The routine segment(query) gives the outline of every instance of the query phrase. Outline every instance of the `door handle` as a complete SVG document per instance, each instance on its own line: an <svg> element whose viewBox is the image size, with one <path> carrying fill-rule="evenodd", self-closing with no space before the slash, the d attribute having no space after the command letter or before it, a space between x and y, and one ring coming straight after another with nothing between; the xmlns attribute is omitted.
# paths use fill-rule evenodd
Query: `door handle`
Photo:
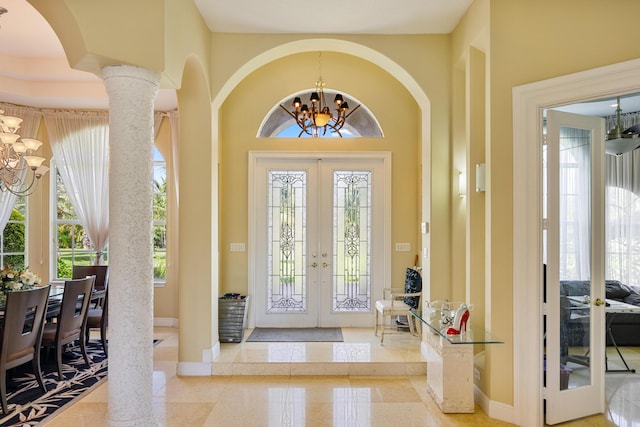
<svg viewBox="0 0 640 427"><path fill-rule="evenodd" d="M317 262L313 262L311 265L311 267L316 268L318 266Z"/></svg>
<svg viewBox="0 0 640 427"><path fill-rule="evenodd" d="M322 265L323 268L326 268L329 264L327 262L323 262Z"/></svg>
<svg viewBox="0 0 640 427"><path fill-rule="evenodd" d="M594 305L599 307L600 306L604 305L605 303L602 299L598 298L597 297L594 303Z"/></svg>

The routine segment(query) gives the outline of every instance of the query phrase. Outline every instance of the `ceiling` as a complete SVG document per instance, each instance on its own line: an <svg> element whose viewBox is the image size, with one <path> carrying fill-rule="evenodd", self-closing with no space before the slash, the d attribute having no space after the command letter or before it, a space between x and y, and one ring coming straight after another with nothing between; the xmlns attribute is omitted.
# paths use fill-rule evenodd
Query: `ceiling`
<svg viewBox="0 0 640 427"><path fill-rule="evenodd" d="M295 0L274 0L270 1L242 0L227 1L219 0L193 0L212 32L249 33L379 34L414 34L449 33L453 30L472 2L472 0L347 0L325 0L320 4L323 12L316 17L311 13L314 3L305 4ZM325 11L335 11L339 13L325 13Z"/></svg>
<svg viewBox="0 0 640 427"><path fill-rule="evenodd" d="M273 0L268 2L256 0L193 0L211 32L250 33L358 34L421 34L450 33L474 0L355 0L326 0L322 3L324 10L339 10L340 13L331 14L329 19L310 19L309 8L293 0ZM61 44L48 23L26 0L0 0L0 5L9 11L0 17L0 58L10 57L20 61L45 61L52 66L20 67L19 78L28 81L93 84L100 88L94 96L88 97L85 93L76 97L63 90L64 97L20 96L0 89L0 101L47 108L87 108L108 109L108 101L101 80L92 74L74 70L69 67ZM556 109L583 114L603 116L615 114L614 99L608 99L603 101L583 103ZM156 109L167 110L176 108L177 103L174 90L161 90L156 101ZM640 111L640 97L623 97L621 104L623 112Z"/></svg>

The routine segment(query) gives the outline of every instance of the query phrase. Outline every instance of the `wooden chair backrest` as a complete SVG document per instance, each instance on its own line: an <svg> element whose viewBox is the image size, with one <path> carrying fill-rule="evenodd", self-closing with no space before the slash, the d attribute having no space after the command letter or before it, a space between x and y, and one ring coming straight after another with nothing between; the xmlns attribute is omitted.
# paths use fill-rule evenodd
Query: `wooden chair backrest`
<svg viewBox="0 0 640 427"><path fill-rule="evenodd" d="M63 339L70 335L78 333L82 328L86 322L88 309L95 280L95 276L90 276L80 279L66 280L61 306L60 313L58 320L57 335L62 337Z"/></svg>
<svg viewBox="0 0 640 427"><path fill-rule="evenodd" d="M39 351L42 337L42 330L46 315L50 285L46 285L32 290L8 292L6 301L1 341L0 362L3 368L11 368L32 359L29 357L19 363L24 357L16 358L16 355Z"/></svg>
<svg viewBox="0 0 640 427"><path fill-rule="evenodd" d="M72 272L72 279L79 279L94 275L96 276L94 287L95 290L98 291L106 290L108 286L109 270L107 265L73 265Z"/></svg>

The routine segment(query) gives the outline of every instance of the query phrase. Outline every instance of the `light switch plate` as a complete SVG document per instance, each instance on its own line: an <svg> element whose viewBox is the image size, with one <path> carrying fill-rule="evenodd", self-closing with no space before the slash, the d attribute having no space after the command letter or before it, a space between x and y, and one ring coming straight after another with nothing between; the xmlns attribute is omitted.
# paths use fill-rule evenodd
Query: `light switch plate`
<svg viewBox="0 0 640 427"><path fill-rule="evenodd" d="M396 243L395 247L397 252L408 252L411 250L410 243Z"/></svg>
<svg viewBox="0 0 640 427"><path fill-rule="evenodd" d="M233 252L244 252L245 250L245 244L243 243L231 243L230 246L230 251Z"/></svg>

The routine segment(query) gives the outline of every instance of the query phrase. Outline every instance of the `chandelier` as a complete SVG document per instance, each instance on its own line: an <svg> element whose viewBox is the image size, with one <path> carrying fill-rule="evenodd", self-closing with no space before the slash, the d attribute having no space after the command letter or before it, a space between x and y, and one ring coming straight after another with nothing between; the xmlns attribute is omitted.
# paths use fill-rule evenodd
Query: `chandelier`
<svg viewBox="0 0 640 427"><path fill-rule="evenodd" d="M361 106L359 105L348 113L349 107L348 103L344 101L343 96L339 93L336 94L334 100L335 107L334 111L327 105L324 92L324 88L325 84L321 74L321 53L319 53L319 78L315 85L315 91L312 92L309 100L310 104L303 104L300 97L295 97L292 104L293 110L291 111L281 104L279 106L293 118L300 129L299 138L304 134L314 137L325 136L328 130L342 137L341 130L345 123L347 118Z"/></svg>
<svg viewBox="0 0 640 427"><path fill-rule="evenodd" d="M34 192L40 179L50 169L43 164L46 158L33 155L43 143L35 139L21 138L17 132L23 119L15 117L5 116L4 111L0 110L0 191L6 191L19 196L26 196Z"/></svg>
<svg viewBox="0 0 640 427"><path fill-rule="evenodd" d="M607 133L605 141L605 151L607 154L618 155L635 150L640 146L640 141L637 126L633 126L625 130L621 124L621 117L620 96L617 97L616 112L616 125L611 129Z"/></svg>

